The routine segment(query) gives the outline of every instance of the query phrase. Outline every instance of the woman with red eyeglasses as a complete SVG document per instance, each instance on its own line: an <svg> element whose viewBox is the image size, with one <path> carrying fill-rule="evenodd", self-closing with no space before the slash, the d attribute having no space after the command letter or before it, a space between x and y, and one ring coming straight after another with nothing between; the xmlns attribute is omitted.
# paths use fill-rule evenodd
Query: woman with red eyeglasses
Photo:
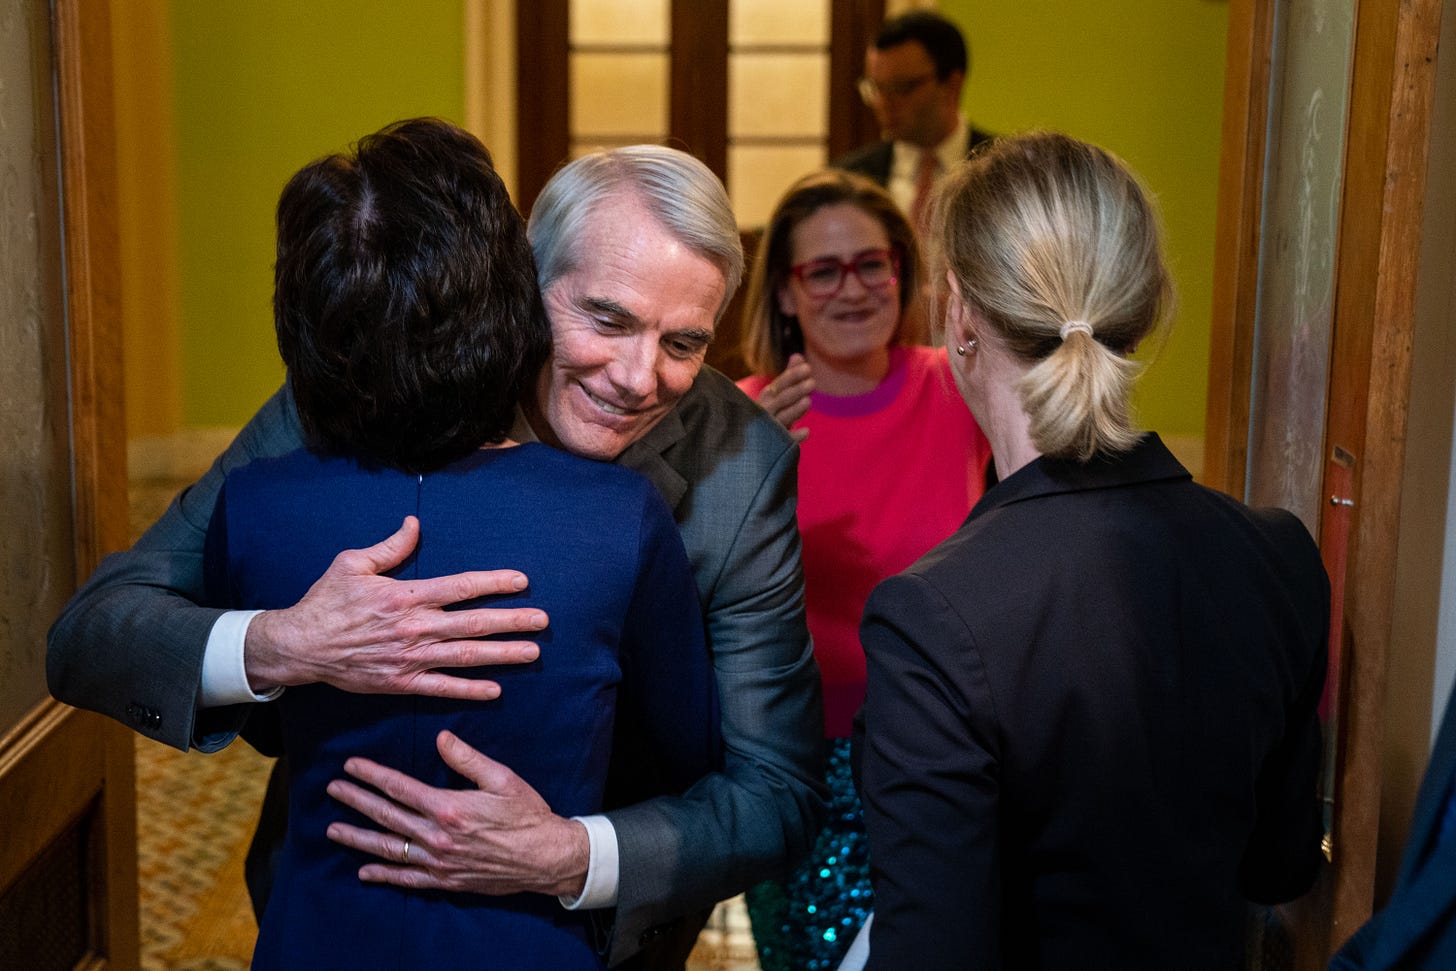
<svg viewBox="0 0 1456 971"><path fill-rule="evenodd" d="M745 301L743 353L754 374L738 383L801 440L798 519L802 536L807 618L823 680L831 805L828 823L808 860L785 881L762 884L748 893L749 908L763 971L835 969L872 904L861 808L851 778L848 753L851 722L865 695L865 661L857 631L866 599L876 583L903 570L958 528L983 490L991 448L954 387L944 348L916 346L908 314L920 289L921 266L913 229L886 192L867 178L831 169L805 177L787 189L767 225Z"/></svg>

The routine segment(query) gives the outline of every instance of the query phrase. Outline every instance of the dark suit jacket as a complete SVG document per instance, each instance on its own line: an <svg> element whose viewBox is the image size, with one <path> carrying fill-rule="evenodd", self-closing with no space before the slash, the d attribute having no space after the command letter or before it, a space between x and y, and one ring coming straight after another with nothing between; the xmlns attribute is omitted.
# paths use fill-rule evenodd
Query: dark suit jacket
<svg viewBox="0 0 1456 971"><path fill-rule="evenodd" d="M1388 903L1347 942L1331 962L1331 971L1419 971L1456 968L1456 833L1437 844L1441 823L1456 775L1456 689L1452 692L1421 787L1395 888Z"/></svg>
<svg viewBox="0 0 1456 971"><path fill-rule="evenodd" d="M725 765L679 796L661 796L608 813L620 844L621 880L610 951L614 965L673 929L674 923L789 867L806 853L824 818L821 687L804 618L796 511L798 450L784 430L722 375L706 366L677 407L617 460L651 479L674 512L698 585L722 708ZM193 606L202 596L202 551L205 531L225 472L259 457L283 454L302 445L297 413L285 389L265 404L203 478L185 491L130 550L107 557L54 623L48 639L47 673L51 692L66 703L101 712L169 745L216 750L234 739L247 713L242 707L198 710L196 700L207 636L221 611Z"/></svg>
<svg viewBox="0 0 1456 971"><path fill-rule="evenodd" d="M1323 683L1329 589L1316 547L1300 521L1281 510L1257 512L1197 484L1151 434L1125 456L1086 464L1039 458L987 493L958 532L903 574L881 583L869 600L861 632L868 659L861 777L875 894L870 969L1010 968L1229 969L1241 967L1245 897L1265 903L1290 899L1309 888L1321 860L1316 780L1322 751L1316 709Z"/></svg>
<svg viewBox="0 0 1456 971"><path fill-rule="evenodd" d="M893 161L893 141L882 141L849 152L832 162L832 167L854 172L865 175L883 187L888 185ZM982 143L992 140L993 134L970 127L965 152L966 156Z"/></svg>

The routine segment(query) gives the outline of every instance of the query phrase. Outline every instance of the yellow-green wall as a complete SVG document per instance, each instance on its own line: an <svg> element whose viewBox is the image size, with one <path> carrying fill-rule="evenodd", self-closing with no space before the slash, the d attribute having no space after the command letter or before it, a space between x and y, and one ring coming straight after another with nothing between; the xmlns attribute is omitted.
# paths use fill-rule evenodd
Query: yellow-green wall
<svg viewBox="0 0 1456 971"><path fill-rule="evenodd" d="M173 419L188 427L239 425L277 385L282 375L271 331L272 214L280 188L300 165L394 119L427 113L464 121L464 0L332 0L199 3L194 0L150 0L170 38L171 90L149 93L171 102L175 132L133 133L141 168L131 175L142 187L136 206L153 206L155 216L135 259L147 273L126 272L137 284L134 315L176 313L175 326L126 326L131 434L164 434ZM1179 311L1171 335L1143 381L1140 410L1145 423L1172 435L1201 435L1205 405L1219 127L1227 6L1217 0L1020 0L943 0L939 8L963 26L972 45L974 67L966 91L967 112L978 125L1000 131L1053 126L1104 145L1124 156L1154 190L1164 215L1169 253L1179 291ZM172 330L180 346L180 379L170 382L165 337ZM175 274L156 274L166 259L165 231L175 235ZM141 124L162 125L169 114L158 107ZM149 95L119 82L118 98ZM171 285L177 298L144 302ZM175 173L175 189L162 186L169 165Z"/></svg>
<svg viewBox="0 0 1456 971"><path fill-rule="evenodd" d="M969 117L980 126L1000 133L1035 127L1059 129L1109 148L1127 161L1153 190L1163 215L1167 252L1178 289L1178 310L1170 336L1141 382L1139 402L1140 417L1147 426L1174 435L1202 435L1206 402L1217 178L1228 4L1214 0L1020 0L942 0L940 10L963 27L972 49L972 70L964 100Z"/></svg>
<svg viewBox="0 0 1456 971"><path fill-rule="evenodd" d="M174 74L177 233L181 358L181 421L184 426L241 425L282 380L272 328L273 213L281 187L300 166L396 119L435 114L462 123L464 110L463 0L307 0L254 0L222 2L170 1Z"/></svg>
<svg viewBox="0 0 1456 971"><path fill-rule="evenodd" d="M171 435L181 422L179 321L180 317L177 266L176 160L171 79L171 35L167 4L164 0L111 5L115 80L113 92L116 117L117 207L127 433L129 438Z"/></svg>

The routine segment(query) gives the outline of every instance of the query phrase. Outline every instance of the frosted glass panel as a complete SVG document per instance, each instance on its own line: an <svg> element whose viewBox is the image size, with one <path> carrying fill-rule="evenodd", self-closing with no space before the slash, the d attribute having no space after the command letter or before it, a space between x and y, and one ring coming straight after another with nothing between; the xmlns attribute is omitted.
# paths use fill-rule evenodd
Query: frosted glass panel
<svg viewBox="0 0 1456 971"><path fill-rule="evenodd" d="M827 163L826 149L822 144L803 146L730 146L728 161L728 188L740 228L756 228L765 225L774 205L787 187L799 177L824 167Z"/></svg>
<svg viewBox="0 0 1456 971"><path fill-rule="evenodd" d="M827 53L808 54L788 53L759 54L731 53L729 64L729 137L769 137L824 138L827 130L827 81L829 60Z"/></svg>
<svg viewBox="0 0 1456 971"><path fill-rule="evenodd" d="M69 461L66 350L61 273L59 199L50 62L50 15L44 0L10 3L0 18L0 348L0 567L0 735L45 696L45 632L67 597L75 580Z"/></svg>
<svg viewBox="0 0 1456 971"><path fill-rule="evenodd" d="M1251 504L1282 506L1295 512L1317 536L1320 510L1318 491L1324 464L1323 436L1332 328L1333 281L1353 31L1354 0L1293 0L1278 5L1269 126L1266 191L1261 239L1247 487Z"/></svg>
<svg viewBox="0 0 1456 971"><path fill-rule="evenodd" d="M572 53L571 60L570 128L574 138L625 136L631 138L661 138L668 128L668 55L661 54Z"/></svg>
<svg viewBox="0 0 1456 971"><path fill-rule="evenodd" d="M734 46L760 44L794 44L825 45L829 44L830 0L731 0L729 10L730 44Z"/></svg>
<svg viewBox="0 0 1456 971"><path fill-rule="evenodd" d="M667 45L669 35L669 0L574 0L570 5L569 24L569 41L571 45ZM531 16L530 6L522 3L518 16Z"/></svg>

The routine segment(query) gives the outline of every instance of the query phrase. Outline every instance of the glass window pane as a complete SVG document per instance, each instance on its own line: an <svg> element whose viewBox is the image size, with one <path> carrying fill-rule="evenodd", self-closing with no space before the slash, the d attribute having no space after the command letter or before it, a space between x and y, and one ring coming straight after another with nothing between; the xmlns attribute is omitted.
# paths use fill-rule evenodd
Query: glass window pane
<svg viewBox="0 0 1456 971"><path fill-rule="evenodd" d="M729 9L729 33L731 46L758 44L796 44L827 45L829 41L830 0L732 0Z"/></svg>
<svg viewBox="0 0 1456 971"><path fill-rule="evenodd" d="M824 138L827 130L827 80L829 63L827 54L763 54L731 53L729 67L729 137L775 137Z"/></svg>
<svg viewBox="0 0 1456 971"><path fill-rule="evenodd" d="M765 225L777 200L792 182L804 175L824 167L827 163L827 149L823 144L813 145L758 146L730 145L728 159L728 188L740 228L757 228Z"/></svg>
<svg viewBox="0 0 1456 971"><path fill-rule="evenodd" d="M1313 534L1318 535L1321 508L1319 487L1325 463L1322 449L1332 332L1336 245L1354 21L1353 4L1328 9L1316 0L1298 0L1278 5L1269 134L1256 318L1255 349L1246 487L1251 505L1278 505L1297 513Z"/></svg>
<svg viewBox="0 0 1456 971"><path fill-rule="evenodd" d="M570 4L569 23L569 40L572 45L613 45L634 44L667 45L669 32L669 0L575 0ZM518 16L529 16L531 12L528 5L522 4Z"/></svg>
<svg viewBox="0 0 1456 971"><path fill-rule="evenodd" d="M668 126L668 103L667 94L668 58L667 54L572 53L571 58L570 128L573 138L624 136L637 140L644 138L660 139Z"/></svg>

